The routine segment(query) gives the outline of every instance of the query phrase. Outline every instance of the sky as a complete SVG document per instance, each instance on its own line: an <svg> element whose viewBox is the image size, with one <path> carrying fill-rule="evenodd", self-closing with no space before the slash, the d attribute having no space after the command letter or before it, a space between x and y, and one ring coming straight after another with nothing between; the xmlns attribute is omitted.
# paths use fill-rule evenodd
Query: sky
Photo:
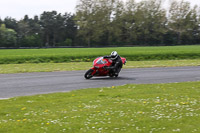
<svg viewBox="0 0 200 133"><path fill-rule="evenodd" d="M75 8L77 1L78 0L0 0L0 18L3 19L7 16L18 19L18 20L24 17L24 15L28 14L30 16L28 17L33 17L33 16L42 14L45 11L51 11L55 10L60 13L70 12L73 13L75 12Z"/></svg>
<svg viewBox="0 0 200 133"><path fill-rule="evenodd" d="M26 14L30 16L31 18L35 16L35 15L39 15L43 13L45 11L51 11L55 10L59 13L63 13L64 14L66 12L71 13L69 12L74 13L75 11L75 7L77 3L77 0L0 0L0 18L3 19L8 16L14 18L18 20L22 19ZM193 4L192 5L196 4L200 6L200 0L186 0L189 1ZM142 0L136 0L137 2ZM164 0L167 1L171 1L169 0Z"/></svg>

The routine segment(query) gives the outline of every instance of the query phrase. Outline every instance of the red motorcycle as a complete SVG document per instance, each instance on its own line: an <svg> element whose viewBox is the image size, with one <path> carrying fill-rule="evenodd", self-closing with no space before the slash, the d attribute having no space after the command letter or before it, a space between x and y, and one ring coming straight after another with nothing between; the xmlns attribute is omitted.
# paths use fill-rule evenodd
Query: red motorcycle
<svg viewBox="0 0 200 133"><path fill-rule="evenodd" d="M113 75L115 74L106 69L106 67L108 67L112 65L112 60L110 59L104 59L103 57L100 57L96 58L93 62L93 67L86 72L84 76L87 79L89 79L93 77L94 76L106 76L115 77L113 76L117 77L119 75ZM121 56L122 62L125 66L126 62L126 59L122 57Z"/></svg>

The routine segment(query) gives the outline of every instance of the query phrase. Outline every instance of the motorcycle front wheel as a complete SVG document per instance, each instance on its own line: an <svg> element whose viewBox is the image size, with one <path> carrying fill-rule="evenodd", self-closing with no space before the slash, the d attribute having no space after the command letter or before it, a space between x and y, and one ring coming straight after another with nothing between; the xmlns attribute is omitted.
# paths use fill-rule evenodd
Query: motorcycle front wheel
<svg viewBox="0 0 200 133"><path fill-rule="evenodd" d="M84 74L85 79L89 79L93 77L92 73L93 73L94 70L90 69L85 73L85 76Z"/></svg>

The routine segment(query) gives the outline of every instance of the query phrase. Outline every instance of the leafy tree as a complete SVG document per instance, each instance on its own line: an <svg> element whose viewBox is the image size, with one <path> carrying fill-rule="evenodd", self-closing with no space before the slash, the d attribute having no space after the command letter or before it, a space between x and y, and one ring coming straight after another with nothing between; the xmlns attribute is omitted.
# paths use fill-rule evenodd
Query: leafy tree
<svg viewBox="0 0 200 133"><path fill-rule="evenodd" d="M76 7L76 16L75 20L78 26L78 37L83 39L81 40L85 42L83 43L88 43L86 44L90 47L93 34L94 34L95 23L96 21L94 19L93 15L95 15L95 8L96 0L80 0L77 6Z"/></svg>
<svg viewBox="0 0 200 133"><path fill-rule="evenodd" d="M68 40L72 40L71 41L70 45L73 45L75 43L76 39L77 30L77 26L74 20L74 15L73 15L66 13L62 16L64 20L63 24L64 28L63 27L62 32L60 36L62 36L61 40L59 41L65 41L66 43L66 37Z"/></svg>
<svg viewBox="0 0 200 133"><path fill-rule="evenodd" d="M30 35L35 34L41 34L41 30L40 21L38 16L34 16L33 20L32 18L28 20L28 24L30 28L29 34L32 34Z"/></svg>
<svg viewBox="0 0 200 133"><path fill-rule="evenodd" d="M60 43L60 46L72 46L72 40L73 39L67 38L64 42Z"/></svg>
<svg viewBox="0 0 200 133"><path fill-rule="evenodd" d="M76 16L75 20L76 20L79 29L78 32L78 36L84 38L83 40L90 48L91 43L93 43L98 44L102 39L104 40L108 40L109 32L109 28L112 15L113 7L115 0L80 0L79 3L76 8L77 9ZM107 35L107 36L104 35L108 34Z"/></svg>
<svg viewBox="0 0 200 133"><path fill-rule="evenodd" d="M42 46L42 42L40 36L37 34L33 35L28 35L23 38L20 43L21 43L21 47L41 47Z"/></svg>
<svg viewBox="0 0 200 133"><path fill-rule="evenodd" d="M120 27L121 27L121 31L123 31L122 36L120 38L123 40L120 40L126 44L130 45L131 44L137 43L137 39L136 26L135 24L136 20L136 16L135 16L137 9L137 2L136 4L135 0L127 0L124 6L124 12L123 12L121 20L120 19L117 21L121 22ZM119 30L120 32L120 29Z"/></svg>
<svg viewBox="0 0 200 133"><path fill-rule="evenodd" d="M0 24L4 23L3 22L0 17Z"/></svg>
<svg viewBox="0 0 200 133"><path fill-rule="evenodd" d="M33 19L28 17L28 15L26 15L25 14L24 19L23 19L18 22L18 46L27 47L33 47L33 46L37 47L41 47L42 45L41 32L41 28L39 23L39 19L38 16L34 16L34 18ZM37 40L37 41L35 40L36 38ZM35 44L32 43L35 42Z"/></svg>
<svg viewBox="0 0 200 133"><path fill-rule="evenodd" d="M195 23L194 15L195 17L194 9L192 12L191 8L190 3L183 0L179 1L177 1L173 0L170 6L169 15L169 20L168 18L169 23L168 26L171 31L175 32L177 39L175 40L177 40L176 44L180 44L179 45L183 43L181 38L183 34L187 32L188 30L192 30L191 27L193 23L193 20Z"/></svg>
<svg viewBox="0 0 200 133"><path fill-rule="evenodd" d="M0 46L3 47L12 47L16 46L16 32L12 29L6 28L5 24L1 24L0 31Z"/></svg>
<svg viewBox="0 0 200 133"><path fill-rule="evenodd" d="M182 43L183 44L196 44L197 42L197 38L200 36L198 36L200 32L199 29L198 12L197 14L198 7L196 6L194 6L187 15L185 19L185 33L184 31L181 37Z"/></svg>
<svg viewBox="0 0 200 133"><path fill-rule="evenodd" d="M147 1L143 1L133 6L135 8L133 9L129 8L129 13L133 14L132 15L132 19L128 22L129 29L131 29L130 34L131 34L130 37L131 38L138 40L135 42L138 44L149 44L153 45L157 44L161 44L163 39L163 35L165 32L165 25L167 21L166 16L166 11L161 7L162 3L162 1L160 0L151 0Z"/></svg>
<svg viewBox="0 0 200 133"><path fill-rule="evenodd" d="M42 27L41 27L42 29L46 46L48 47L49 45L56 46L56 44L60 37L59 35L62 33L64 28L65 28L64 23L64 19L62 15L61 14L57 14L56 10L51 12L43 12L43 13L40 18L40 23Z"/></svg>
<svg viewBox="0 0 200 133"><path fill-rule="evenodd" d="M45 38L44 40L46 41L44 41L47 48L50 44L51 43L52 45L52 41L51 39L53 35L53 31L54 27L53 29L55 22L56 24L56 20L57 12L55 11L51 11L53 12L43 12L41 15L40 19L40 23L42 27L41 26L43 33L44 37Z"/></svg>
<svg viewBox="0 0 200 133"><path fill-rule="evenodd" d="M125 8L124 6L124 2L120 0L114 0L112 4L112 8L111 13L112 11L110 18L110 22L107 26L107 30L104 35L105 36L107 36L107 43L105 44L112 45L118 45L125 44L125 40L126 38L125 34L125 30L124 26L126 25L123 17ZM102 41L104 41L103 39Z"/></svg>
<svg viewBox="0 0 200 133"><path fill-rule="evenodd" d="M18 27L17 23L18 23L16 19L10 17L6 17L3 22L6 26L7 28L14 29L16 32Z"/></svg>
<svg viewBox="0 0 200 133"><path fill-rule="evenodd" d="M32 26L31 28L29 24L29 18L27 14L26 16L25 14L24 19L22 19L19 21L18 22L18 27L17 31L18 35L18 44L19 48L21 46L29 45L27 44L25 43L29 43L24 41L24 40L26 36L31 35L31 30Z"/></svg>

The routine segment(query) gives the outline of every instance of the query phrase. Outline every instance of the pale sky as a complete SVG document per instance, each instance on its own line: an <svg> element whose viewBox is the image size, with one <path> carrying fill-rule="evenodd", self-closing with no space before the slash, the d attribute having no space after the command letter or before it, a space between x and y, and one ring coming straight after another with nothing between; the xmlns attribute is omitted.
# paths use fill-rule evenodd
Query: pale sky
<svg viewBox="0 0 200 133"><path fill-rule="evenodd" d="M75 11L75 7L77 3L77 0L0 0L0 18L3 19L7 16L9 16L18 20L24 17L24 15L28 14L30 16L28 17L33 17L35 15L39 15L43 13L43 11L50 11L55 10L59 13L63 13L68 12L74 13ZM192 5L196 4L200 6L200 0L186 0L189 1L193 4ZM137 0L135 1L139 1L141 0ZM169 1L171 0L167 0L165 1Z"/></svg>

